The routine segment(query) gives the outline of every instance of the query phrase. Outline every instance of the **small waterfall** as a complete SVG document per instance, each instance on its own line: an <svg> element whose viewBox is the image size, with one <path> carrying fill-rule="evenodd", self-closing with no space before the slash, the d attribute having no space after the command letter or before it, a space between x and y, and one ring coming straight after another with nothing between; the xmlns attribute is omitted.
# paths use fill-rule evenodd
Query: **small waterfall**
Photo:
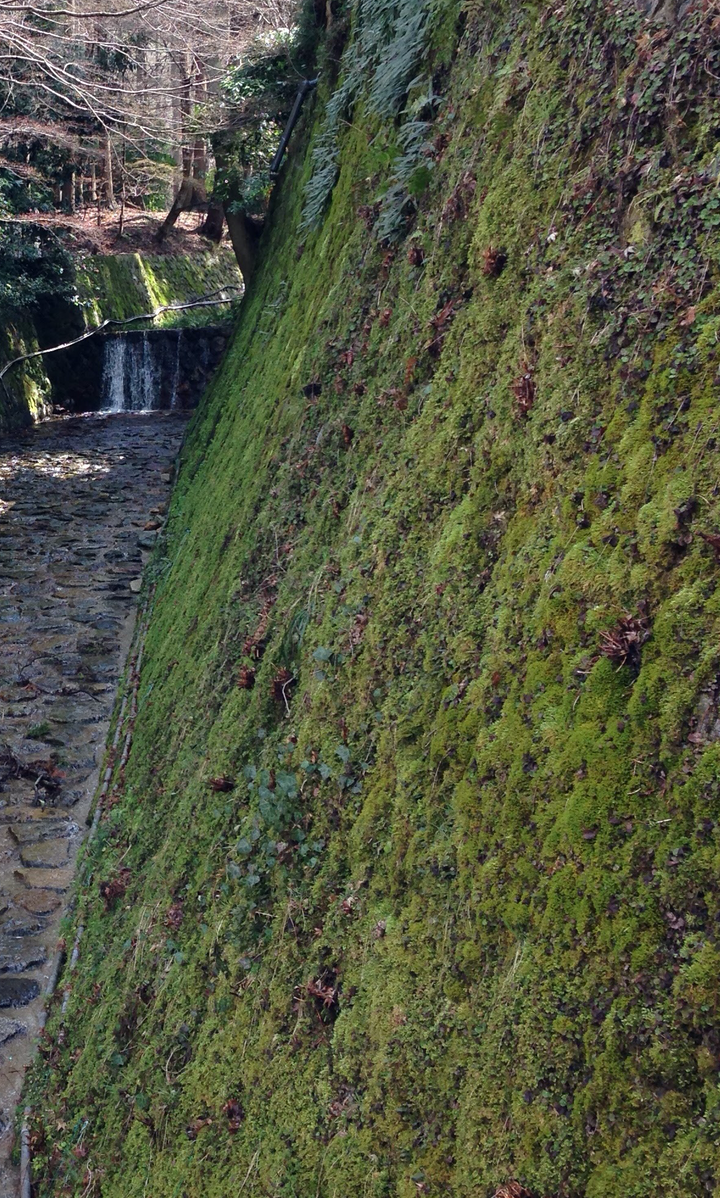
<svg viewBox="0 0 720 1198"><path fill-rule="evenodd" d="M139 336L120 334L108 336L104 339L102 394L102 409L112 411L137 411L152 410L161 407L154 349L146 331Z"/></svg>
<svg viewBox="0 0 720 1198"><path fill-rule="evenodd" d="M155 379L153 356L146 331L142 338L141 364L140 377L137 395L137 406L142 410L147 410L153 408L156 394ZM132 406L135 407L135 401Z"/></svg>
<svg viewBox="0 0 720 1198"><path fill-rule="evenodd" d="M175 359L175 366L173 376L170 406L174 411L178 406L180 375L180 360L181 350L182 328L177 331Z"/></svg>
<svg viewBox="0 0 720 1198"><path fill-rule="evenodd" d="M121 411L125 409L124 383L126 368L126 340L121 337L107 337L104 343L101 408L105 410L116 411Z"/></svg>
<svg viewBox="0 0 720 1198"><path fill-rule="evenodd" d="M165 409L179 410L196 404L219 362L227 340L228 329L220 327L202 327L198 328L136 331L106 335L103 339L102 375L100 406L102 410L115 412L150 411Z"/></svg>
<svg viewBox="0 0 720 1198"><path fill-rule="evenodd" d="M139 411L152 409L155 405L155 394L153 360L147 332L143 332L139 340L128 340L128 369L126 373L128 392L124 406L125 410Z"/></svg>

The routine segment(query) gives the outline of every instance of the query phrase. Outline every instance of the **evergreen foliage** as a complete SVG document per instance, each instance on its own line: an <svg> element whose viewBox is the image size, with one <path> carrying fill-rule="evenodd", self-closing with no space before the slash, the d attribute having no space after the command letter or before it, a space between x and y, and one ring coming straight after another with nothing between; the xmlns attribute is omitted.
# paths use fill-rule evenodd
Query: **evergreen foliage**
<svg viewBox="0 0 720 1198"><path fill-rule="evenodd" d="M427 79L414 77L427 45L431 8L428 0L357 0L352 9L353 35L340 63L341 81L327 103L325 119L312 151L312 173L306 185L302 224L304 230L318 226L338 176L342 129L353 113L355 104L364 93L368 112L381 119L396 118L412 85L425 85ZM406 183L419 158L415 132L408 131L401 142L401 156L406 162L397 164L390 209L396 210L406 196ZM388 237L396 232L399 222L397 215L389 215L385 223ZM363 119L360 110L354 119Z"/></svg>
<svg viewBox="0 0 720 1198"><path fill-rule="evenodd" d="M257 216L264 215L272 186L269 167L283 129L297 85L297 78L293 70L293 54L295 39L288 29L257 40L238 64L231 68L224 82L224 94L228 112L228 128L215 138L219 164L214 183L214 196L234 210Z"/></svg>
<svg viewBox="0 0 720 1198"><path fill-rule="evenodd" d="M0 316L6 320L11 315L31 311L39 302L52 298L69 298L73 293L73 270L71 257L55 236L37 224L0 223Z"/></svg>

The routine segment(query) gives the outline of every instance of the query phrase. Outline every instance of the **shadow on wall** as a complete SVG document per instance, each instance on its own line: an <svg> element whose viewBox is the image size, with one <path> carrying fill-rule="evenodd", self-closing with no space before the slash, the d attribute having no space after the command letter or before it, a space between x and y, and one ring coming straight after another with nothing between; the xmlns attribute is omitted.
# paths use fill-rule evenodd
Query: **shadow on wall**
<svg viewBox="0 0 720 1198"><path fill-rule="evenodd" d="M227 344L230 328L206 326L199 328L137 331L113 334L98 338L102 355L101 364L99 408L103 410L124 411L183 409L195 407L218 366Z"/></svg>
<svg viewBox="0 0 720 1198"><path fill-rule="evenodd" d="M197 328L173 329L154 329L97 335L67 350L48 356L45 360L52 384L54 404L73 412L104 410L124 411L182 409L195 407L222 358L231 330L229 326L206 326Z"/></svg>

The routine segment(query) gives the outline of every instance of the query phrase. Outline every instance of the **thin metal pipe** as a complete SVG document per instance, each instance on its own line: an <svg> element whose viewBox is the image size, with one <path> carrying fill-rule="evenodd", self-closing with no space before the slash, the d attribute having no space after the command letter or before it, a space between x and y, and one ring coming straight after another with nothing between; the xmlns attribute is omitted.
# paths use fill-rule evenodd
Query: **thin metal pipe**
<svg viewBox="0 0 720 1198"><path fill-rule="evenodd" d="M275 175L279 172L283 157L295 125L298 119L306 95L317 86L318 78L311 80L304 80L299 88L279 145L270 167L270 173Z"/></svg>

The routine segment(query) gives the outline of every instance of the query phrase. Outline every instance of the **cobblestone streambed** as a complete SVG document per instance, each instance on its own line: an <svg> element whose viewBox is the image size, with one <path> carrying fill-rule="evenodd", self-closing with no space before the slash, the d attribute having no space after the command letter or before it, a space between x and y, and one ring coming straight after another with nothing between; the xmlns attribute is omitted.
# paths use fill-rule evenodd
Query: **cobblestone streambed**
<svg viewBox="0 0 720 1198"><path fill-rule="evenodd" d="M58 926L66 904L78 845L86 831L86 819L97 779L116 690L131 639L141 569L163 517L172 467L184 430L185 418L176 412L87 416L43 423L23 439L0 446L0 1198L16 1198L20 1177L8 1159L13 1141L12 1122L24 1075L41 1027L45 999L57 954Z"/></svg>

